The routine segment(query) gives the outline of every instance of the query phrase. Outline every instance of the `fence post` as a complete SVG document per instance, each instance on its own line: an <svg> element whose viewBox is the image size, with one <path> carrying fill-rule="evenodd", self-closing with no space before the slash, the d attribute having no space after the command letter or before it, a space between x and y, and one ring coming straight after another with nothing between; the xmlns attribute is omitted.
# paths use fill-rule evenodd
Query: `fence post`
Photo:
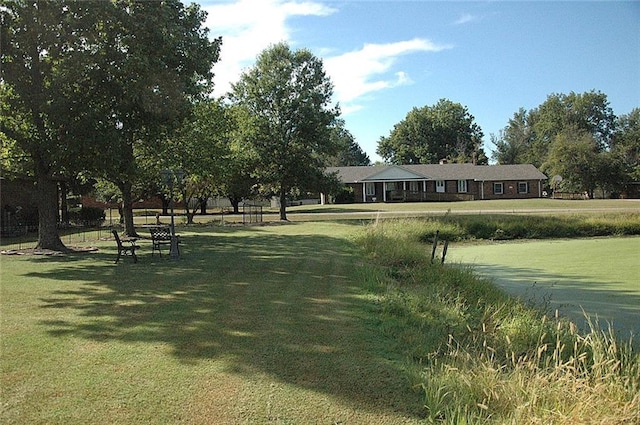
<svg viewBox="0 0 640 425"><path fill-rule="evenodd" d="M436 251L438 243L439 234L439 230L437 230L435 234L432 248L431 261L432 263L434 260Z"/></svg>
<svg viewBox="0 0 640 425"><path fill-rule="evenodd" d="M449 240L445 240L443 250L441 262L441 264L444 264L446 255L447 253Z"/></svg>

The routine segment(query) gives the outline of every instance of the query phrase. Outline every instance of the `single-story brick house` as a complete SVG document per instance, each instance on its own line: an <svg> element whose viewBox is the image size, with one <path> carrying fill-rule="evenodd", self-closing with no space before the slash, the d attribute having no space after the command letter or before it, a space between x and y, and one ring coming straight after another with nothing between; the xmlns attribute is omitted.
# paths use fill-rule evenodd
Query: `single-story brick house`
<svg viewBox="0 0 640 425"><path fill-rule="evenodd" d="M356 203L373 202L445 201L467 200L539 198L543 196L544 184L548 177L531 164L501 165L446 164L390 165L331 167L326 170L330 173L335 173L342 182L353 189Z"/></svg>

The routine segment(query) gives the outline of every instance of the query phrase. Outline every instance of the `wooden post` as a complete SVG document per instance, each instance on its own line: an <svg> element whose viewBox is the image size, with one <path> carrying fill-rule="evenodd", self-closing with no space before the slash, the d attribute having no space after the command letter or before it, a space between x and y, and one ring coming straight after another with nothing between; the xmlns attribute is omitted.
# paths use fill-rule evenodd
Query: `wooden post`
<svg viewBox="0 0 640 425"><path fill-rule="evenodd" d="M435 234L432 248L431 261L432 263L434 260L436 251L438 243L439 231L438 229Z"/></svg>
<svg viewBox="0 0 640 425"><path fill-rule="evenodd" d="M449 240L445 240L443 250L441 261L441 264L444 264L446 255L447 253Z"/></svg>

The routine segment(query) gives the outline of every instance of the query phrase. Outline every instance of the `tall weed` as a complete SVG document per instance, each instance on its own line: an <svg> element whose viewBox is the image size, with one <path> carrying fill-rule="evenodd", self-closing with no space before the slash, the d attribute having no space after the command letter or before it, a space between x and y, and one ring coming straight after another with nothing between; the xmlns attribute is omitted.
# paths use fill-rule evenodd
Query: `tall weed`
<svg viewBox="0 0 640 425"><path fill-rule="evenodd" d="M435 231L439 230L443 238L455 241L472 239L493 240L561 238L578 237L640 235L640 213L630 213L610 213L599 215L560 215L549 216L541 215L509 215L503 214L481 215L451 215L437 216L415 221L413 233L417 232L416 227L421 222L422 230L418 239L424 242L431 240Z"/></svg>

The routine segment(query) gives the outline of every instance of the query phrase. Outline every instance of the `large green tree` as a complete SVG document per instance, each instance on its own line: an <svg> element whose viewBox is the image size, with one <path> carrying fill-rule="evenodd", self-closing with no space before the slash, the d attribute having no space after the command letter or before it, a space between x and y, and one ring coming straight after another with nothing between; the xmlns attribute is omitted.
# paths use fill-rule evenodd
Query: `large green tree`
<svg viewBox="0 0 640 425"><path fill-rule="evenodd" d="M498 136L492 135L492 141L496 148L493 154L494 159L501 164L532 163L550 175L561 175L563 179L563 189L584 192L592 195L597 186L612 192L620 191L622 182L629 179L624 176L624 149L616 148L616 140L623 140L621 128L605 94L596 90L583 93L552 94L539 106L529 111L519 109Z"/></svg>
<svg viewBox="0 0 640 425"><path fill-rule="evenodd" d="M163 136L189 109L190 101L211 88L211 68L217 59L220 40L210 41L202 26L205 16L195 4L187 7L177 0L159 2L113 1L67 1L47 2L18 0L2 3L1 51L2 55L1 91L3 143L13 151L12 157L27 157L21 162L25 172L32 174L37 182L40 248L65 249L56 230L57 212L56 180L83 171L108 179L120 188L125 206L126 232L135 233L131 208L133 188L147 178L141 168L143 158L149 163L149 153L159 153Z"/></svg>
<svg viewBox="0 0 640 425"><path fill-rule="evenodd" d="M547 160L541 168L550 175L559 175L563 177L561 189L574 192L586 192L591 198L598 183L599 176L602 170L602 165L597 143L593 136L585 130L574 127L567 127L558 133L550 144Z"/></svg>
<svg viewBox="0 0 640 425"><path fill-rule="evenodd" d="M531 149L531 145L533 141L533 131L529 116L527 112L524 108L520 108L509 121L507 126L497 135L491 134L491 142L495 147L492 156L495 161L500 164L513 164L528 163L532 162L530 158Z"/></svg>
<svg viewBox="0 0 640 425"><path fill-rule="evenodd" d="M246 145L247 158L252 164L253 174L263 187L267 187L277 195L280 201L280 219L286 220L287 195L296 190L304 191L317 185L323 174L327 157L336 154L338 147L331 136L332 127L340 111L331 104L333 85L324 70L322 61L305 49L292 51L286 43L279 43L265 50L258 56L255 66L242 74L239 81L233 87L230 97L238 109L239 137L242 143Z"/></svg>
<svg viewBox="0 0 640 425"><path fill-rule="evenodd" d="M437 163L443 159L459 163L466 162L487 163L488 160L481 146L483 135L481 128L475 123L475 119L464 106L446 99L441 99L435 105L412 109L403 120L395 125L389 136L379 139L377 152L384 160L393 164L426 164Z"/></svg>
<svg viewBox="0 0 640 425"><path fill-rule="evenodd" d="M185 205L188 225L193 223L193 218L198 209L215 193L225 179L230 160L230 136L232 129L232 121L229 116L228 109L221 100L211 99L205 99L196 104L193 113L184 122L182 126L168 142L166 148L162 150L165 154L165 159L162 165L163 169L181 170L185 175L184 180L180 185L181 198Z"/></svg>
<svg viewBox="0 0 640 425"><path fill-rule="evenodd" d="M519 163L531 163L538 167L546 162L553 142L557 136L567 129L579 129L591 135L596 143L599 152L610 148L612 140L616 127L616 118L605 94L597 91L591 91L586 93L552 94L539 106L529 111L520 108L509 121L508 125L496 136L492 136L492 142L496 147L493 156L500 164Z"/></svg>
<svg viewBox="0 0 640 425"><path fill-rule="evenodd" d="M2 63L0 70L0 129L2 133L4 166L13 167L22 174L32 176L36 182L36 195L39 218L39 230L37 247L44 249L65 250L57 230L57 182L86 167L95 157L96 147L92 142L92 130L85 124L98 118L88 101L86 81L82 72L91 61L87 47L100 42L95 20L109 7L107 3L18 1L1 2L0 50Z"/></svg>
<svg viewBox="0 0 640 425"><path fill-rule="evenodd" d="M102 158L109 166L96 170L106 179L112 182L120 189L122 196L125 230L128 235L135 235L132 204L151 180L158 179L160 170L170 153L165 152L165 144L188 116L195 102L209 93L212 87L212 66L217 62L221 39L209 40L208 30L202 26L207 15L195 4L185 7L179 0L167 0L161 2L123 1L113 3L112 20L102 22L100 26L102 43L95 48L96 66L91 70L95 108L108 120L108 131L100 132L99 140L108 156Z"/></svg>
<svg viewBox="0 0 640 425"><path fill-rule="evenodd" d="M630 113L619 116L617 128L613 138L611 150L612 154L619 158L624 172L623 185L623 189L627 189L630 184L640 184L640 108L634 108Z"/></svg>

